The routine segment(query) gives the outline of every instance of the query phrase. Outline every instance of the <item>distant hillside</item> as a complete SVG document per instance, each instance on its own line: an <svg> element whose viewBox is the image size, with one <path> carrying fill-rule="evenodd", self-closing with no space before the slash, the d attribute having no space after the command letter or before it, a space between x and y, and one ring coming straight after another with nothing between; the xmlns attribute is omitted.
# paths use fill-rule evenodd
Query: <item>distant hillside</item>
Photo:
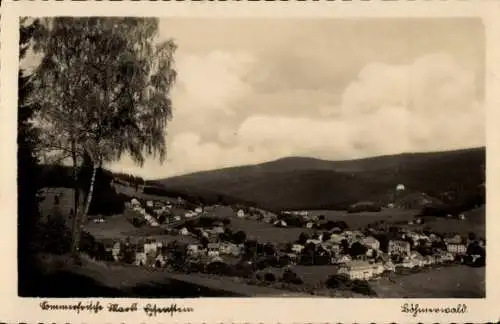
<svg viewBox="0 0 500 324"><path fill-rule="evenodd" d="M403 154L348 161L328 161L299 157L291 157L256 165L236 167L196 173L148 182L155 185L159 184L169 191L182 192L209 192L216 195L226 196L251 202L270 209L343 209L348 205L359 201L372 200L386 203L390 201L388 193L398 184L404 184L407 189L441 199L448 199L450 203L463 200L479 194L485 190L477 188L485 182L485 148L476 148L463 150L427 153Z"/></svg>

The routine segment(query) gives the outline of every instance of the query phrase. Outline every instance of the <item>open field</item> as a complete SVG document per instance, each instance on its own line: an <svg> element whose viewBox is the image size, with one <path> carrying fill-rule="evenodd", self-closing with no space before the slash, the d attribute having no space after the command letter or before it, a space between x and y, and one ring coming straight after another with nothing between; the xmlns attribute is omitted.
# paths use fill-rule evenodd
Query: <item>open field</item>
<svg viewBox="0 0 500 324"><path fill-rule="evenodd" d="M310 285L315 285L319 283L323 283L332 275L337 273L339 266L337 265L321 265L311 266L297 265L293 267L293 271L303 280L305 284Z"/></svg>
<svg viewBox="0 0 500 324"><path fill-rule="evenodd" d="M266 223L254 220L247 220L245 219L231 218L231 228L235 231L241 230L245 232L248 238L256 239L260 242L285 243L297 241L301 232L312 233L313 230L302 228L282 228L276 227L271 224Z"/></svg>
<svg viewBox="0 0 500 324"><path fill-rule="evenodd" d="M346 211L318 210L316 210L309 213L314 216L324 215L327 220L338 221L345 221L350 228L365 228L368 224L382 220L388 223L402 221L406 221L413 220L418 211L392 208L394 209L383 208L381 212L371 212L349 213Z"/></svg>
<svg viewBox="0 0 500 324"><path fill-rule="evenodd" d="M45 269L50 269L46 275L55 271L56 273L53 279L57 280L57 272L62 273L66 276L79 277L107 289L120 297L181 297L249 297L282 297L290 295L283 291L267 287L249 285L242 282L238 282L230 278L197 274L187 274L170 272L164 269L156 270L128 265L119 265L108 262L97 262L84 258L82 266L76 266L68 262L65 256L52 256L49 260L45 260ZM78 290L70 289L77 292L68 296L78 297Z"/></svg>
<svg viewBox="0 0 500 324"><path fill-rule="evenodd" d="M455 266L437 267L411 274L396 276L394 282L384 278L371 282L371 286L381 298L485 298L485 267L479 268L470 267L462 265Z"/></svg>
<svg viewBox="0 0 500 324"><path fill-rule="evenodd" d="M309 233L314 231L306 228L279 228L265 222L247 219L242 219L235 217L232 208L225 206L220 206L211 211L207 212L207 216L231 219L231 228L235 231L242 230L250 237L266 242L282 243L296 241L302 232ZM327 220L340 221L345 221L350 228L362 228L371 223L382 220L388 223L412 220L419 211L399 209L384 209L380 212L348 213L344 211L318 210L310 211L311 215L324 215ZM465 213L466 219L462 220L433 217L426 217L424 225L400 225L406 228L421 229L428 227L439 233L459 233L463 235L472 232L481 237L485 237L485 206ZM164 226L156 228L145 226L139 229L134 227L123 215L106 216L106 222L102 224L96 224L90 221L85 227L97 238L123 238L129 236L135 237L142 236L163 236ZM61 195L60 205L62 213L68 215L73 205L73 193L71 189L65 188L47 188L42 191L46 197L40 204L41 209L43 214L50 214L53 206L53 197L57 194ZM172 198L146 195L138 195L142 198L154 200L167 200ZM119 190L131 194L125 186ZM184 210L177 210L180 215ZM71 226L69 218L67 226Z"/></svg>

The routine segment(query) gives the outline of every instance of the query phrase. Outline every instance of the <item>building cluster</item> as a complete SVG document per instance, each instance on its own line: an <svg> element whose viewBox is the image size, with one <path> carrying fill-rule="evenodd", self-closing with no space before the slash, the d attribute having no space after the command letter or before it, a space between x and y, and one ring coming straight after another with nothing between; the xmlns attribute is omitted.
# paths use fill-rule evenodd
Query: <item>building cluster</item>
<svg viewBox="0 0 500 324"><path fill-rule="evenodd" d="M280 260L285 260L287 265L301 264L310 265L338 265L338 272L352 280L358 279L367 280L375 278L386 272L395 272L403 268L412 269L451 262L469 255L474 259L484 258L485 241L465 238L458 235L445 237L429 232L424 233L401 228L391 231L368 229L362 231L336 227L328 230L318 230L311 237L303 232L297 241L279 245L268 242L256 242L260 247L250 257L245 238L241 240L233 240L227 223L217 220L209 224L200 224L196 222L182 227L169 226L169 232L179 236L179 242L184 237L186 242L174 247L168 242L157 239L150 238L134 243L127 241L114 242L108 249L115 261L132 263L139 266L156 267L165 267L173 256L173 250L181 251L183 262L190 262L206 264L216 261L223 262L230 259L256 263L264 259L272 258L278 261L274 264L281 264ZM127 206L138 213L153 227L159 226L158 217L166 215L165 223L173 225L178 221L188 220L203 215L214 207L196 207L191 210L184 209L184 214L180 216L178 211L182 201L168 202L140 201L134 198ZM233 207L234 217L245 219L254 219L283 227L288 225L277 214L253 207L241 208ZM281 212L290 217L299 217L305 220L305 228L315 228L326 221L305 211ZM474 249L469 248L471 244L476 244Z"/></svg>
<svg viewBox="0 0 500 324"><path fill-rule="evenodd" d="M401 268L417 268L451 262L462 259L471 253L472 259L484 258L485 244L484 240L473 241L457 235L443 238L435 233L426 234L403 230L391 235L386 235L382 233L373 233L373 235L366 235L359 231L346 230L342 232L318 234L308 240L303 244L296 243L292 245L291 254L293 260L300 260L307 250L315 252L314 257L320 257L326 253L331 259L331 264L340 265L339 274L343 274L352 279L360 279L367 280L375 277L385 272L395 272ZM469 251L470 244L474 244L477 248L473 253ZM383 248L381 242L375 236L384 238L385 243Z"/></svg>
<svg viewBox="0 0 500 324"><path fill-rule="evenodd" d="M129 202L125 204L127 209L133 211L137 216L143 218L151 227L157 227L163 224L169 224L182 221L183 220L198 217L204 214L205 212L204 208L197 206L192 209L186 209L186 202L180 197L172 202L165 201L141 200L134 198ZM178 209L174 214L174 208Z"/></svg>

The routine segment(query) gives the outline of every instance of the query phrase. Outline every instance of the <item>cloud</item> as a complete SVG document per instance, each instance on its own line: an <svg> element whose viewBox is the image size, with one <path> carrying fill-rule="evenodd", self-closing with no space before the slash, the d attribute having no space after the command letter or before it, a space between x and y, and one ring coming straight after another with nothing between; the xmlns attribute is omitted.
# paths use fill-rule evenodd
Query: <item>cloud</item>
<svg viewBox="0 0 500 324"><path fill-rule="evenodd" d="M220 51L213 51L206 55L187 55L178 59L176 68L179 76L177 81L177 85L173 91L173 98L175 102L178 115L190 115L203 114L217 111L227 114L231 114L231 104L236 100L251 93L252 89L244 80L246 74L251 68L254 61L253 57L247 53L232 53Z"/></svg>
<svg viewBox="0 0 500 324"><path fill-rule="evenodd" d="M484 110L481 102L477 100L474 76L472 72L462 67L447 53L435 53L423 56L408 65L393 65L377 62L367 64L345 88L340 96L321 90L305 90L288 96L282 91L262 94L251 88L243 77L254 65L247 55L234 62L228 54L211 54L204 65L199 58L186 60L184 71L194 69L185 76L185 95L195 96L200 92L198 97L186 99L180 106L189 116L202 115L206 123L210 116L220 116L211 112L230 111L244 113L239 124L224 123L220 117L212 119L212 123L207 125L216 134L208 141L199 130L184 128L170 139L169 154L170 159L163 169L152 168L142 173L150 177L178 174L267 161L286 156L308 156L336 160L406 152L432 151L485 145ZM211 64L217 67L220 82L210 82ZM200 80L196 76L197 67L206 68ZM185 108L186 102L191 102L193 106Z"/></svg>

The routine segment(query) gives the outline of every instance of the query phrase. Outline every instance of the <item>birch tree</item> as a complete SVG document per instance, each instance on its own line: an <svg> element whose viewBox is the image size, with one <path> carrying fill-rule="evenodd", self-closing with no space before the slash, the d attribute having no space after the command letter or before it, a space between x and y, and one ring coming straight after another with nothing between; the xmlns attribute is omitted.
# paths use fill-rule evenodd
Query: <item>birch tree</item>
<svg viewBox="0 0 500 324"><path fill-rule="evenodd" d="M172 118L170 91L175 80L174 57L176 46L172 40L158 42L158 20L153 18L64 18L44 19L45 30L37 35L35 50L43 53L43 59L36 72L36 94L34 98L41 106L38 121L40 127L44 130L42 139L48 152L58 152L61 158L69 158L72 162L75 185L75 216L73 226L73 252L77 253L82 228L85 224L92 196L96 172L104 163L119 160L126 152L139 166L144 163L145 157L149 155L163 162L166 153L165 134L168 121ZM83 157L90 159L93 170L88 192L83 208L78 208L77 170Z"/></svg>

